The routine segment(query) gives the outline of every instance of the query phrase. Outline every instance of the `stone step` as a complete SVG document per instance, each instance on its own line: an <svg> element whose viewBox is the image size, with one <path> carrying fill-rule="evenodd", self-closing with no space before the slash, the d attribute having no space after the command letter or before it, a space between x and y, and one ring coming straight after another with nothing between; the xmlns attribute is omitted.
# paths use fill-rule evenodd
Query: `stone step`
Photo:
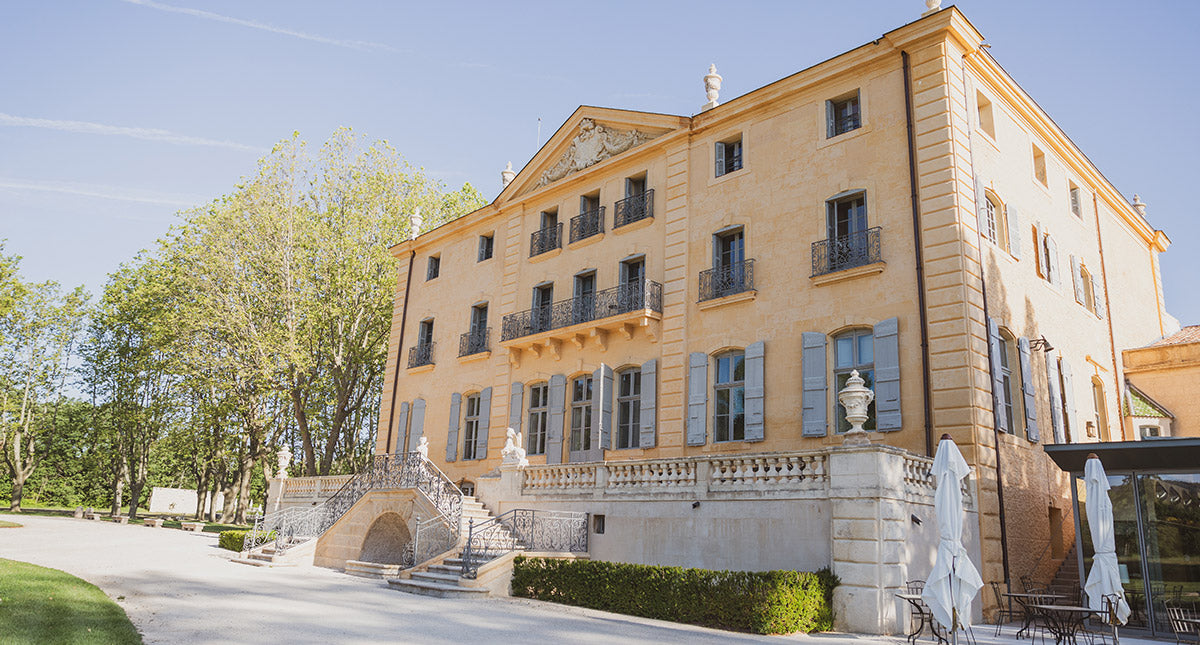
<svg viewBox="0 0 1200 645"><path fill-rule="evenodd" d="M411 579L416 580L434 582L438 582L448 584L457 584L461 577L460 572L440 572L428 571L416 571L411 574Z"/></svg>
<svg viewBox="0 0 1200 645"><path fill-rule="evenodd" d="M352 560L345 563L344 572L348 574L363 577L383 579L397 577L401 568L399 564L389 564L360 561L354 561Z"/></svg>
<svg viewBox="0 0 1200 645"><path fill-rule="evenodd" d="M388 584L391 588L401 591L422 595L446 598L455 597L478 597L487 595L488 591L484 588L464 587L457 584L447 584L438 582L424 581L408 579L389 579Z"/></svg>
<svg viewBox="0 0 1200 645"><path fill-rule="evenodd" d="M461 571L461 560L458 564L439 564L429 565L426 570L430 572L457 574Z"/></svg>

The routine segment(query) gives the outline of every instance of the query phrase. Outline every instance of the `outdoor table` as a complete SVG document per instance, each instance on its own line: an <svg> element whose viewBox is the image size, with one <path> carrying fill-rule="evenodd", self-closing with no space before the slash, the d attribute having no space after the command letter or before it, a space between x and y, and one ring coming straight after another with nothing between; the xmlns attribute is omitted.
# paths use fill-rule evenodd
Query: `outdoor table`
<svg viewBox="0 0 1200 645"><path fill-rule="evenodd" d="M1041 613L1046 617L1048 622L1047 626L1055 636L1057 643L1067 642L1072 645L1076 645L1076 636L1086 619L1093 614L1102 614L1104 611L1080 606L1045 604L1033 604L1031 608Z"/></svg>
<svg viewBox="0 0 1200 645"><path fill-rule="evenodd" d="M906 636L910 644L915 643L916 639L928 624L931 632L939 644L948 643L947 639L940 633L937 622L934 618L930 609L919 594L903 593L897 593L895 596L906 601L912 606L913 610L920 619L920 623L912 633Z"/></svg>
<svg viewBox="0 0 1200 645"><path fill-rule="evenodd" d="M1049 600L1053 602L1066 598L1066 596L1060 594L1040 593L1023 593L1009 592L1001 595L1016 600L1021 607L1023 614L1023 624L1021 629L1017 631L1016 637L1021 638L1023 633L1027 632L1035 617L1035 612L1031 607L1032 603L1042 601Z"/></svg>

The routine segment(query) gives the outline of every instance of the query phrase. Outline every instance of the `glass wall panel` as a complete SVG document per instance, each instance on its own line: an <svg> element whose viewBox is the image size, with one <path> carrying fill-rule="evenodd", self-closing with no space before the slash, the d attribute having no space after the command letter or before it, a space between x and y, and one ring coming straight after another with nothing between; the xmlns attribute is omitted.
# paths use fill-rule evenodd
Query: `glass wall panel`
<svg viewBox="0 0 1200 645"><path fill-rule="evenodd" d="M1195 609L1200 603L1200 474L1138 474L1147 577L1154 612L1155 630L1160 633L1170 633L1170 627L1166 619L1165 602Z"/></svg>
<svg viewBox="0 0 1200 645"><path fill-rule="evenodd" d="M1138 537L1135 484L1134 475L1109 475L1109 493L1113 508L1115 547L1122 578L1122 584L1132 611L1127 627L1149 627ZM1076 484L1079 503L1080 535L1084 557L1082 574L1084 581L1092 566L1094 551L1087 516L1086 486L1082 478L1076 477Z"/></svg>

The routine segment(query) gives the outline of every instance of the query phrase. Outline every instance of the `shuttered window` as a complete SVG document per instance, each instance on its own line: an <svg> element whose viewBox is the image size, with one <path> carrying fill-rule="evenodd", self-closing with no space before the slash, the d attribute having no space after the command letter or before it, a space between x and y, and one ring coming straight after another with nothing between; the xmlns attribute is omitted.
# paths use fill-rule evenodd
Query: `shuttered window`
<svg viewBox="0 0 1200 645"><path fill-rule="evenodd" d="M874 338L871 330L855 330L840 334L834 338L834 380L835 394L846 387L852 372L856 370L864 381L864 387L875 390L874 349ZM846 409L835 401L838 433L848 432L852 426L845 418ZM868 409L869 418L863 425L864 430L871 431L876 430L876 402L873 400Z"/></svg>
<svg viewBox="0 0 1200 645"><path fill-rule="evenodd" d="M642 373L640 368L630 368L617 373L617 449L640 448L641 389Z"/></svg>
<svg viewBox="0 0 1200 645"><path fill-rule="evenodd" d="M480 394L471 394L466 397L466 409L463 428L463 438L464 442L463 455L464 460L476 459L476 446L478 437L480 414Z"/></svg>
<svg viewBox="0 0 1200 645"><path fill-rule="evenodd" d="M718 442L729 441L740 441L745 439L745 355L742 351L726 352L716 357L714 367L714 440Z"/></svg>
<svg viewBox="0 0 1200 645"><path fill-rule="evenodd" d="M529 410L527 444L527 454L532 455L544 454L546 450L546 441L549 413L549 389L546 382L529 386Z"/></svg>

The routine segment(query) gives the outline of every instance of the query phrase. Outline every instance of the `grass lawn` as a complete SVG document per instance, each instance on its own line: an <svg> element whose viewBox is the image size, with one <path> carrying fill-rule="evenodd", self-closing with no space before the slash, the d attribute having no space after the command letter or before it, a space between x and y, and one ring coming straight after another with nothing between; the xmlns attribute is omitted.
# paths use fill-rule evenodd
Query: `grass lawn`
<svg viewBox="0 0 1200 645"><path fill-rule="evenodd" d="M80 644L117 645L142 643L142 639L122 609L94 585L58 570L0 558L0 640L7 644Z"/></svg>
<svg viewBox="0 0 1200 645"><path fill-rule="evenodd" d="M18 523L0 520L0 528L19 528L23 526Z"/></svg>

